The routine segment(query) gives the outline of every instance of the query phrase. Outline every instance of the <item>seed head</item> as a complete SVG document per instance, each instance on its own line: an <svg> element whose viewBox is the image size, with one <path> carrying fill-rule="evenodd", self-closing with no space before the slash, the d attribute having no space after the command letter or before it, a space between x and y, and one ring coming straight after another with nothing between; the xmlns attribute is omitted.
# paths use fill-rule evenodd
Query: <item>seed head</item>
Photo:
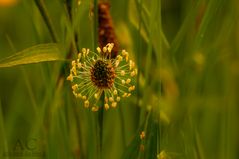
<svg viewBox="0 0 239 159"><path fill-rule="evenodd" d="M125 98L131 96L131 92L135 90L135 77L137 73L137 69L135 67L135 63L131 60L129 60L129 54L124 50L115 58L111 58L111 51L113 50L114 44L109 42L102 50L99 46L97 49L97 53L93 52L88 49L83 48L81 53L78 54L78 58L72 61L71 66L70 73L66 80L72 81L72 91L76 98L83 100L83 104L85 108L91 108L92 111L98 111L101 106L107 110L111 107L113 108L117 107L117 103L121 101L121 98ZM99 100L103 94L104 96L104 104L99 106Z"/></svg>

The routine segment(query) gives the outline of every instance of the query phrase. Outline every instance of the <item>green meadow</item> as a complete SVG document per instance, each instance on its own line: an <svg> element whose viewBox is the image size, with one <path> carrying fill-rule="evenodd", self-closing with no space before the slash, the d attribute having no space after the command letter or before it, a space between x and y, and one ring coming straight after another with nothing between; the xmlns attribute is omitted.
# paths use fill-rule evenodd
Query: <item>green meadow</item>
<svg viewBox="0 0 239 159"><path fill-rule="evenodd" d="M148 159L239 159L239 9L239 1L235 0L31 0L0 0L0 159ZM112 28L119 44L119 53L125 49L137 68L137 74L135 78L135 88L130 97L121 99L116 108L103 109L103 101L101 97L98 111L93 111L89 108L85 108L82 100L73 95L71 82L67 80L72 62L85 47L96 53L99 41L98 4L104 2L110 4L110 13L113 24Z"/></svg>

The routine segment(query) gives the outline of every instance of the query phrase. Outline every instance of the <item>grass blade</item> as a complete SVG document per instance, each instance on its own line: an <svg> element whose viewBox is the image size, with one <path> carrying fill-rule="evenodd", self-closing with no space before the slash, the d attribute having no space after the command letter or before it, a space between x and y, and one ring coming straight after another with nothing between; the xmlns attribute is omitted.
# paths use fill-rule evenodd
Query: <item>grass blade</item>
<svg viewBox="0 0 239 159"><path fill-rule="evenodd" d="M28 48L17 53L4 59L0 60L0 68L10 67L27 64L37 63L49 61L63 61L64 59L64 57L60 55L60 50L57 45L58 44L50 43L48 44L41 44Z"/></svg>

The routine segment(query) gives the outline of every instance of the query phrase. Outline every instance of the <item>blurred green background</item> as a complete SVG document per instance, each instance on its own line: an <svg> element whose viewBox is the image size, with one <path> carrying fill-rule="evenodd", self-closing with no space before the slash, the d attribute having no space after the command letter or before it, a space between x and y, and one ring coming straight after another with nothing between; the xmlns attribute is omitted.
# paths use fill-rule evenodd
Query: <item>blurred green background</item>
<svg viewBox="0 0 239 159"><path fill-rule="evenodd" d="M239 20L239 1L233 0L109 0L114 27L121 49L126 49L136 62L138 67L137 88L132 97L121 102L118 107L104 112L103 117L103 124L99 124L99 114L84 108L82 102L74 98L72 94L70 83L65 80L70 70L67 70L68 60L59 60L58 56L65 57L71 52L73 56L77 56L72 51L72 45L79 49L85 47L95 51L96 45L96 29L93 5L101 2L94 0L37 0L33 1L21 0L0 0L0 158L43 158L58 159L62 158L103 159L212 159L239 159ZM31 51L20 52L22 56L15 57L17 52L39 44L56 43L59 49L55 60L45 60L46 56L36 58L34 64L21 65L32 62L25 57L40 54L36 48ZM140 138L141 132L145 132L145 138ZM44 48L51 53L57 53L48 48ZM50 22L51 28L47 24L47 17ZM3 58L14 56L7 60ZM42 12L47 13L44 18ZM11 64L15 59L15 65ZM99 135L102 130L103 136ZM39 10L39 6L44 6Z"/></svg>

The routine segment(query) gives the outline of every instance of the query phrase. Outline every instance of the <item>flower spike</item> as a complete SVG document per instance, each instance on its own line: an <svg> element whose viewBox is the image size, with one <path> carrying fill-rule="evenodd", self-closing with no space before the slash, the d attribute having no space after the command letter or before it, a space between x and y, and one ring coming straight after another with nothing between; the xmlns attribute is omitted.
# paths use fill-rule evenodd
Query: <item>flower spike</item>
<svg viewBox="0 0 239 159"><path fill-rule="evenodd" d="M98 111L100 106L99 101L104 94L104 104L102 105L107 111L110 107L114 108L117 107L117 103L121 101L121 98L125 98L131 96L131 92L135 90L135 79L137 72L135 64L131 59L129 61L129 54L124 50L115 58L111 58L111 56L114 45L113 43L108 43L104 48L97 47L97 53L90 51L89 49L83 48L81 53L78 54L78 58L72 61L71 66L70 73L66 80L72 81L72 89L73 93L76 97L81 99L85 108L91 108L92 111Z"/></svg>

